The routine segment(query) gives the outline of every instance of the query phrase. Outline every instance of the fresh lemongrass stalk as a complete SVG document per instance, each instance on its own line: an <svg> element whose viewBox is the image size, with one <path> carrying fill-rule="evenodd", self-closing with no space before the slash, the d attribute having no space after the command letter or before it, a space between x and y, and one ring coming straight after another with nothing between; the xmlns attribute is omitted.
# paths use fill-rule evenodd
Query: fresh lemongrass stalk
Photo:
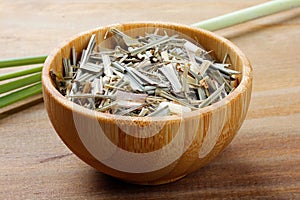
<svg viewBox="0 0 300 200"><path fill-rule="evenodd" d="M214 31L231 26L245 22L251 20L272 14L282 11L298 7L300 6L300 0L274 0L258 5L254 6L244 9L227 14L213 18L200 22L191 25L191 26L205 29L210 31Z"/></svg>
<svg viewBox="0 0 300 200"><path fill-rule="evenodd" d="M44 55L42 56L26 57L20 58L16 58L1 60L0 63L0 68L10 67L19 66L30 65L35 64L39 64L44 62L47 57L48 56Z"/></svg>
<svg viewBox="0 0 300 200"><path fill-rule="evenodd" d="M0 85L0 94L11 91L15 89L21 88L21 87L35 83L39 81L41 81L41 72L39 72L37 73L32 75L24 78L13 81L3 84Z"/></svg>
<svg viewBox="0 0 300 200"><path fill-rule="evenodd" d="M9 94L2 97L0 97L0 108L2 108L9 105L24 99L31 96L38 94L42 92L42 86L41 82L39 82L33 85Z"/></svg>
<svg viewBox="0 0 300 200"><path fill-rule="evenodd" d="M0 81L9 79L18 77L34 73L41 72L43 66L35 66L37 67L33 67L28 69L20 70L13 72L6 73L4 74L0 74Z"/></svg>

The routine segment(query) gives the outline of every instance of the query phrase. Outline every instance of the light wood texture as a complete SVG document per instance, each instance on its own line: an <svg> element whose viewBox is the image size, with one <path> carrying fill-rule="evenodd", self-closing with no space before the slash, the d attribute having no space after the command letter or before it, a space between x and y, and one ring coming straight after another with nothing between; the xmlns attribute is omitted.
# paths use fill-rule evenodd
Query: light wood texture
<svg viewBox="0 0 300 200"><path fill-rule="evenodd" d="M224 198L299 199L300 193L300 100L299 96L300 88L299 58L300 44L300 9L295 9L216 32L226 37L239 46L249 58L254 69L253 94L248 114L244 124L233 141L222 154L207 166L176 182L162 186L150 187L131 185L111 178L98 172L81 161L68 150L52 128L43 105L40 104L0 120L1 146L0 163L0 199L118 199L193 199ZM80 2L61 1L53 3L52 1L0 1L0 42L1 58L47 54L63 40L79 32L101 25L138 20L148 20L169 21L187 24L267 1L263 0L239 1L174 1L162 5L161 1L142 2L132 1L97 2L93 1ZM77 20L80 12L81 21Z"/></svg>

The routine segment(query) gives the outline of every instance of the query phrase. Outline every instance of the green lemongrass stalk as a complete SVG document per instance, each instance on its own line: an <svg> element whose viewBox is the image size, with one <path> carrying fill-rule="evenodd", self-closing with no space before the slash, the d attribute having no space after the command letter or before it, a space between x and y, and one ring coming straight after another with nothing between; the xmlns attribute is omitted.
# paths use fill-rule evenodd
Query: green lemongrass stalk
<svg viewBox="0 0 300 200"><path fill-rule="evenodd" d="M48 56L42 55L44 56L25 57L21 58L16 58L1 60L0 63L0 68L10 67L19 66L29 65L43 63L47 57Z"/></svg>
<svg viewBox="0 0 300 200"><path fill-rule="evenodd" d="M0 94L11 91L15 89L21 88L21 87L35 83L39 81L41 81L41 72L39 72L37 73L32 75L24 78L13 81L3 84L0 85Z"/></svg>
<svg viewBox="0 0 300 200"><path fill-rule="evenodd" d="M39 72L41 72L43 66L37 66L35 67L34 67L27 69L17 71L3 74L0 74L0 81L9 79L18 77L34 73Z"/></svg>
<svg viewBox="0 0 300 200"><path fill-rule="evenodd" d="M32 96L38 94L40 94L42 91L42 86L41 82L39 82L33 85L9 94L2 97L0 97L0 108L2 108L9 105Z"/></svg>
<svg viewBox="0 0 300 200"><path fill-rule="evenodd" d="M191 25L191 26L205 29L210 31L214 31L217 30L238 24L251 20L272 14L282 11L298 7L300 6L300 0L274 0L265 3L244 9L227 14L200 22Z"/></svg>

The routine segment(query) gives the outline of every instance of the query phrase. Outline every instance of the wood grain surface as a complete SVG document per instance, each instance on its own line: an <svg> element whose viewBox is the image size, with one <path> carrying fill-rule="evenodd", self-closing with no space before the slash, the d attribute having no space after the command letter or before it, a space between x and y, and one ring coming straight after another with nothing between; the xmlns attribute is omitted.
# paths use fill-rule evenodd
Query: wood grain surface
<svg viewBox="0 0 300 200"><path fill-rule="evenodd" d="M54 131L47 116L43 102L22 111L8 116L0 120L0 199L211 199L300 199L300 36L300 9L298 8L215 32L232 41L241 48L251 61L254 71L253 94L248 115L241 129L231 144L209 165L178 181L170 184L151 187L133 185L116 180L101 173L85 164L69 151ZM0 59L4 58L47 54L62 41L79 32L99 26L115 23L146 20L175 22L185 24L189 24L263 2L266 0L228 1L223 0L215 1L157 1L88 1L15 1L1 0L0 5Z"/></svg>

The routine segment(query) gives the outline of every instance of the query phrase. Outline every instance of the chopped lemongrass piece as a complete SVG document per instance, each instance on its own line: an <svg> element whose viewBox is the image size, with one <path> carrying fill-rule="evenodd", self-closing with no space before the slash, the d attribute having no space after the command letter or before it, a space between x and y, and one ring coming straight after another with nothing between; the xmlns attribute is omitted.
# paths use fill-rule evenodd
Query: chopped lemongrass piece
<svg viewBox="0 0 300 200"><path fill-rule="evenodd" d="M63 62L64 72L66 77L69 77L70 65L69 67L68 59L67 58L63 58Z"/></svg>
<svg viewBox="0 0 300 200"><path fill-rule="evenodd" d="M184 69L182 77L182 88L184 93L185 91L186 96L189 92L190 94L189 86L187 81L188 77L187 79L189 67L186 65L184 65Z"/></svg>
<svg viewBox="0 0 300 200"><path fill-rule="evenodd" d="M199 87L197 90L198 94L198 98L201 100L205 100L206 98L205 90L203 88Z"/></svg>
<svg viewBox="0 0 300 200"><path fill-rule="evenodd" d="M126 71L124 67L117 62L113 62L111 63L113 67L114 67L118 70L123 73L125 73L125 71Z"/></svg>
<svg viewBox="0 0 300 200"><path fill-rule="evenodd" d="M137 91L141 92L144 91L144 87L135 79L129 74L127 72L124 76L125 80L128 81L130 86L133 91Z"/></svg>
<svg viewBox="0 0 300 200"><path fill-rule="evenodd" d="M91 89L92 87L91 92L91 93L95 95L96 94L102 94L102 92L100 92L100 78L96 78L92 81L91 85Z"/></svg>
<svg viewBox="0 0 300 200"><path fill-rule="evenodd" d="M148 77L143 74L134 68L129 67L129 68L131 71L132 72L141 80L143 80L148 84L153 85L157 85L158 83L152 80Z"/></svg>
<svg viewBox="0 0 300 200"><path fill-rule="evenodd" d="M90 81L86 81L82 92L83 93L85 94L90 92L91 88L91 82Z"/></svg>
<svg viewBox="0 0 300 200"><path fill-rule="evenodd" d="M210 61L206 60L204 60L200 66L200 69L199 74L203 77L209 67L210 67L211 63Z"/></svg>
<svg viewBox="0 0 300 200"><path fill-rule="evenodd" d="M92 78L94 75L93 74L85 73L79 77L76 77L75 82L77 82L81 83Z"/></svg>
<svg viewBox="0 0 300 200"><path fill-rule="evenodd" d="M161 51L161 56L164 62L169 62L169 56L167 51L166 50L162 52Z"/></svg>
<svg viewBox="0 0 300 200"><path fill-rule="evenodd" d="M102 108L97 108L96 110L103 112L108 110L117 105L117 102L115 101L113 102L108 104L101 107Z"/></svg>
<svg viewBox="0 0 300 200"><path fill-rule="evenodd" d="M143 86L144 84L145 86L145 82L143 81L131 71L131 68L129 67L124 66L125 70L126 70L126 74L127 74L132 77L132 78L136 80L136 82L140 83L138 84Z"/></svg>
<svg viewBox="0 0 300 200"><path fill-rule="evenodd" d="M164 105L166 106L162 106L160 107L158 106L156 110L147 116L150 117L159 117L166 116L170 115L170 111L168 105Z"/></svg>
<svg viewBox="0 0 300 200"><path fill-rule="evenodd" d="M148 95L146 94L140 94L129 92L118 91L114 94L116 95L116 99L119 100L133 101L138 102L144 102L146 99Z"/></svg>
<svg viewBox="0 0 300 200"><path fill-rule="evenodd" d="M233 87L229 84L227 80L225 80L225 79L218 70L216 70L212 72L214 74L215 80L220 84L218 85L223 85L221 84L225 83L225 89L227 93L230 93L233 89Z"/></svg>
<svg viewBox="0 0 300 200"><path fill-rule="evenodd" d="M228 53L226 53L223 59L222 64L225 64L228 57Z"/></svg>
<svg viewBox="0 0 300 200"><path fill-rule="evenodd" d="M83 69L91 72L98 73L102 71L103 70L103 66L88 62L88 63L85 64L80 67L80 69Z"/></svg>
<svg viewBox="0 0 300 200"><path fill-rule="evenodd" d="M65 97L76 98L95 98L106 99L110 99L115 100L116 98L116 96L114 95L105 95L95 94L97 95L89 94L73 94L75 95L70 95Z"/></svg>
<svg viewBox="0 0 300 200"><path fill-rule="evenodd" d="M179 115L183 113L191 112L192 111L191 108L184 106L174 103L170 102L161 102L159 106L166 106L166 105L168 106L171 113L175 114L179 114Z"/></svg>
<svg viewBox="0 0 300 200"><path fill-rule="evenodd" d="M241 73L235 70L231 70L233 69L228 68L229 64L222 64L218 63L214 63L210 66L212 66L212 68L214 68L220 71L220 72L224 72L223 73L232 75L236 74L240 74Z"/></svg>
<svg viewBox="0 0 300 200"><path fill-rule="evenodd" d="M126 115L138 109L141 109L143 105L144 104L139 104L141 105L134 106L125 110L118 112L117 114L122 116L125 115Z"/></svg>
<svg viewBox="0 0 300 200"><path fill-rule="evenodd" d="M204 100L203 101L199 106L199 108L202 108L209 105L210 104L219 97L221 93L224 88L224 84L222 85L212 94L207 98Z"/></svg>
<svg viewBox="0 0 300 200"><path fill-rule="evenodd" d="M240 72L238 72L238 71L227 68L226 67L230 64L225 64L211 63L210 67L216 70L218 70L223 73L227 75L238 74L240 74ZM205 60L201 58L196 56L195 59L196 57L196 61L202 64L204 61L205 63Z"/></svg>
<svg viewBox="0 0 300 200"><path fill-rule="evenodd" d="M185 106L195 109L194 107L193 107L189 104L177 98L161 89L156 89L155 94L165 98L169 100L173 101Z"/></svg>
<svg viewBox="0 0 300 200"><path fill-rule="evenodd" d="M121 100L117 99L116 101L119 107L126 108L138 107L142 105L143 105L143 103L132 101Z"/></svg>
<svg viewBox="0 0 300 200"><path fill-rule="evenodd" d="M105 84L104 87L105 88L113 89L111 93L112 94L114 94L115 91L125 91L125 89L124 88L113 85Z"/></svg>
<svg viewBox="0 0 300 200"><path fill-rule="evenodd" d="M172 64L167 64L169 65L166 65L158 69L164 74L164 76L167 78L171 85L174 92L177 93L181 92L182 88L182 86L178 79L176 74L174 70L174 68Z"/></svg>
<svg viewBox="0 0 300 200"><path fill-rule="evenodd" d="M71 52L72 50L72 65L75 66L77 65L77 55L75 47L73 45Z"/></svg>
<svg viewBox="0 0 300 200"><path fill-rule="evenodd" d="M149 113L150 112L149 109L143 107L139 114L138 113L138 117L143 117Z"/></svg>
<svg viewBox="0 0 300 200"><path fill-rule="evenodd" d="M200 74L201 71L200 68L199 64L195 62L189 62L190 68L189 73L191 71L196 74L198 74L196 75Z"/></svg>
<svg viewBox="0 0 300 200"><path fill-rule="evenodd" d="M140 70L147 66L151 65L151 61L150 61L146 59L138 63L135 63L135 68L139 70Z"/></svg>
<svg viewBox="0 0 300 200"><path fill-rule="evenodd" d="M139 48L133 49L134 50L130 51L130 54L134 56L135 55L141 52L145 51L150 48L155 46L158 45L165 43L170 40L170 36L169 38L167 35L159 39L145 45Z"/></svg>
<svg viewBox="0 0 300 200"><path fill-rule="evenodd" d="M87 63L88 61L88 59L91 53L94 48L96 43L95 39L96 35L94 33L91 37L87 47L86 51L84 51L82 60L80 64L80 68L81 67Z"/></svg>
<svg viewBox="0 0 300 200"><path fill-rule="evenodd" d="M107 76L112 76L113 74L113 73L110 67L111 65L111 61L109 56L104 54L102 54L102 58L104 67L104 74Z"/></svg>
<svg viewBox="0 0 300 200"><path fill-rule="evenodd" d="M189 51L198 56L199 56L203 55L206 51L201 48L198 46L194 44L189 41L186 41L183 46L184 46L184 48L188 51Z"/></svg>
<svg viewBox="0 0 300 200"><path fill-rule="evenodd" d="M133 38L129 36L117 29L113 28L112 27L109 31L114 33L115 34L120 36L120 38L121 36L127 46L135 46L140 45L140 42L138 40L134 39Z"/></svg>

